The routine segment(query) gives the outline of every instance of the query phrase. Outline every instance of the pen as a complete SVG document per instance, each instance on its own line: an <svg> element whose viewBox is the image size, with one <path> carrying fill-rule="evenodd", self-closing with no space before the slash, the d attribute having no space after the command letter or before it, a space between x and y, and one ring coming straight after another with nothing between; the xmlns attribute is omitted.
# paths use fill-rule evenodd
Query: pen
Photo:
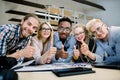
<svg viewBox="0 0 120 80"><path fill-rule="evenodd" d="M12 69L14 70L18 69L23 68L23 66L19 66Z"/></svg>

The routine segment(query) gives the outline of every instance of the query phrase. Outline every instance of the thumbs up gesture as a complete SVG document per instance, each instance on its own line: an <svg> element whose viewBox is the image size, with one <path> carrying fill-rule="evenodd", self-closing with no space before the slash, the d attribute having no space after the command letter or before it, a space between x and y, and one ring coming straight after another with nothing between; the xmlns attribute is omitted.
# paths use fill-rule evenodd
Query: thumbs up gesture
<svg viewBox="0 0 120 80"><path fill-rule="evenodd" d="M75 48L77 47L74 45L74 51L73 56L75 59L79 59L78 58L80 54L79 50Z"/></svg>
<svg viewBox="0 0 120 80"><path fill-rule="evenodd" d="M68 52L64 50L64 46L63 44L61 50L57 51L57 53L55 57L57 58L55 59L61 58L65 59L68 58Z"/></svg>
<svg viewBox="0 0 120 80"><path fill-rule="evenodd" d="M34 47L30 46L31 41L29 41L27 45L24 49L19 51L19 54L23 57L29 58L32 57L35 51Z"/></svg>
<svg viewBox="0 0 120 80"><path fill-rule="evenodd" d="M53 32L54 34L53 30L51 33L51 37L50 46L49 53L51 54L55 54L57 50L57 48L55 47L53 47Z"/></svg>
<svg viewBox="0 0 120 80"><path fill-rule="evenodd" d="M81 49L82 54L86 55L87 56L89 52L90 52L87 44L83 41L81 41L82 44L80 49Z"/></svg>
<svg viewBox="0 0 120 80"><path fill-rule="evenodd" d="M62 45L61 53L59 54L61 54L61 58L66 59L68 56L68 52L66 51L64 51L64 45Z"/></svg>
<svg viewBox="0 0 120 80"><path fill-rule="evenodd" d="M62 51L64 51L64 45L62 45L61 50Z"/></svg>

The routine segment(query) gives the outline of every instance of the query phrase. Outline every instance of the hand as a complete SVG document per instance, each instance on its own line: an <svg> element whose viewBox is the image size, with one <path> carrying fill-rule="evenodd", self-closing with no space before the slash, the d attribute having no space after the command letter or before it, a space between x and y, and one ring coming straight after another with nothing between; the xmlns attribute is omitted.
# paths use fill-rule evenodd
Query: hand
<svg viewBox="0 0 120 80"><path fill-rule="evenodd" d="M64 51L64 45L62 45L62 49L61 50L57 52L56 56L55 56L58 61L58 58L62 57L60 58L67 59L68 57L68 52Z"/></svg>
<svg viewBox="0 0 120 80"><path fill-rule="evenodd" d="M51 62L51 58L49 57L48 56L46 63L50 63Z"/></svg>
<svg viewBox="0 0 120 80"><path fill-rule="evenodd" d="M78 49L77 50L75 44L74 46L74 50L73 57L74 55L77 59L79 57L80 53Z"/></svg>
<svg viewBox="0 0 120 80"><path fill-rule="evenodd" d="M81 41L82 44L80 49L81 49L82 54L86 55L86 57L89 53L90 52L87 44L83 41Z"/></svg>
<svg viewBox="0 0 120 80"><path fill-rule="evenodd" d="M57 52L57 48L55 47L53 47L53 34L54 32L52 30L51 34L51 38L50 45L49 53L51 54L55 54Z"/></svg>
<svg viewBox="0 0 120 80"><path fill-rule="evenodd" d="M22 50L19 51L20 55L24 57L29 58L33 57L33 55L35 51L34 47L30 46L30 43L32 42L29 41L27 46Z"/></svg>
<svg viewBox="0 0 120 80"><path fill-rule="evenodd" d="M17 59L21 58L22 57L30 58L34 56L33 55L35 50L32 46L31 48L30 44L31 42L29 40L27 47L26 45L25 49L20 50L16 50L16 52L12 54L8 55L5 56L9 57L13 57Z"/></svg>
<svg viewBox="0 0 120 80"><path fill-rule="evenodd" d="M87 44L83 41L82 40L81 51L83 55L84 53L84 55L89 57L90 59L95 60L96 58L94 54L90 51Z"/></svg>
<svg viewBox="0 0 120 80"><path fill-rule="evenodd" d="M50 47L49 52L51 54L55 54L57 50L57 48L55 47Z"/></svg>

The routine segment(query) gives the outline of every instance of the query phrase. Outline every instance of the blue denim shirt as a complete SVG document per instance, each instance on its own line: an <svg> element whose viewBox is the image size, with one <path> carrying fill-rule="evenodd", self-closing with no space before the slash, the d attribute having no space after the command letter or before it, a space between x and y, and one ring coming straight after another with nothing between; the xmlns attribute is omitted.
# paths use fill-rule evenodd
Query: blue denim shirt
<svg viewBox="0 0 120 80"><path fill-rule="evenodd" d="M111 62L113 62L120 61L120 47L119 49L120 45L120 27L114 27L116 26L109 28L109 37L108 41L102 41L98 40L96 41L97 45L97 49L95 53L96 53L96 62L100 62L104 61L108 63Z"/></svg>
<svg viewBox="0 0 120 80"><path fill-rule="evenodd" d="M64 44L63 43L64 46L67 50L68 54L69 54L67 59L64 59L60 58L57 60L56 60L54 55L52 58L52 62L66 62L64 63L69 62L72 60L72 56L74 48L75 43L76 45L76 40L74 36L71 34L70 34ZM55 32L54 35L54 42L53 43L54 47L56 47L59 51L61 49L62 45L62 40L61 42L59 36L58 32Z"/></svg>

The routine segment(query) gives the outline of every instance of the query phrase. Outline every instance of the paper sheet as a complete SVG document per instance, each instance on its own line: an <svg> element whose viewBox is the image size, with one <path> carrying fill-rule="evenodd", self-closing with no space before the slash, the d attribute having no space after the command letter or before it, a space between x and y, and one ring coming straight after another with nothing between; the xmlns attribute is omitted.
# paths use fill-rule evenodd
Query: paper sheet
<svg viewBox="0 0 120 80"><path fill-rule="evenodd" d="M81 67L86 67L91 68L91 65L86 63L56 63L52 64L48 64L36 66L25 66L19 69L18 69L14 71L22 72L26 72L39 71L48 71L56 69L70 68Z"/></svg>
<svg viewBox="0 0 120 80"><path fill-rule="evenodd" d="M11 68L12 69L14 69L18 67L23 67L29 65L35 61L36 60L32 60L22 63L19 64L19 63Z"/></svg>

